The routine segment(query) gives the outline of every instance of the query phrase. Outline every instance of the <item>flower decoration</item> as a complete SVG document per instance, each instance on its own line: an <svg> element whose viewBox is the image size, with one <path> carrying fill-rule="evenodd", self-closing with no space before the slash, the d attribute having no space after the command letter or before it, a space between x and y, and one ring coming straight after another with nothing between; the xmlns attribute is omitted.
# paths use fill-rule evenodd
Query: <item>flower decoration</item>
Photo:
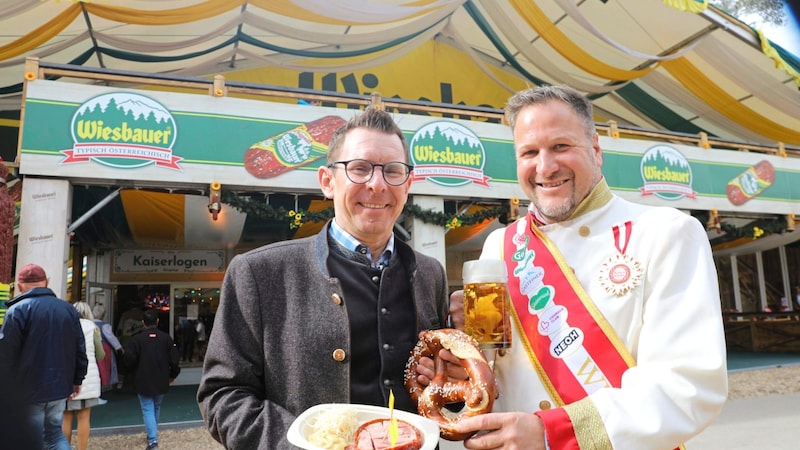
<svg viewBox="0 0 800 450"><path fill-rule="evenodd" d="M230 191L222 190L222 203L227 205L243 213L267 220L275 220L286 219L291 229L299 228L304 222L311 222L316 223L329 221L335 215L332 207L317 211L310 211L299 209L294 209L290 211L280 207L275 207L264 201L247 195L243 195ZM420 206L409 203L405 205L403 212L406 216L418 219L425 223L437 225L450 229L477 224L487 220L492 220L508 215L513 199L503 203L503 204L492 206L479 210L472 214L455 214L421 208Z"/></svg>
<svg viewBox="0 0 800 450"><path fill-rule="evenodd" d="M763 235L765 234L764 230L756 226L756 227L753 228L753 239L757 239Z"/></svg>
<svg viewBox="0 0 800 450"><path fill-rule="evenodd" d="M300 211L295 212L293 209L288 212L289 217L293 218L289 225L291 229L296 229L302 226L303 222L303 218L304 214Z"/></svg>
<svg viewBox="0 0 800 450"><path fill-rule="evenodd" d="M446 224L446 228L450 230L460 227L462 225L461 221L458 217L454 217Z"/></svg>

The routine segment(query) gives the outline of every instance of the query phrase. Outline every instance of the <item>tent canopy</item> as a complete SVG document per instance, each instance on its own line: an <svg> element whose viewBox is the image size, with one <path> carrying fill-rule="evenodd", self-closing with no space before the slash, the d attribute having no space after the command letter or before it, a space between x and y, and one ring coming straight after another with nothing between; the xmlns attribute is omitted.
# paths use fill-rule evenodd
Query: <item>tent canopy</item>
<svg viewBox="0 0 800 450"><path fill-rule="evenodd" d="M593 97L599 120L614 120L623 125L711 135L739 141L772 145L779 142L800 148L800 60L740 21L698 0L363 0L110 0L102 2L6 0L0 12L0 110L20 110L24 57L34 55L46 61L142 72L208 76L248 70L292 69L309 72L327 72L374 67L399 58L431 41L457 48L471 59L472 69L484 72L510 93L519 87L510 85L501 74L511 74L529 85L570 84ZM496 97L475 103L503 107Z"/></svg>
<svg viewBox="0 0 800 450"><path fill-rule="evenodd" d="M36 56L45 61L124 71L210 77L219 73L232 80L249 80L256 72L260 83L302 88L276 76L281 70L324 75L368 70L409 59L423 48L433 57L403 73L407 86L394 88L383 79L380 88L412 101L420 98L413 86L432 76L437 65L458 65L457 70L477 72L492 83L471 85L468 105L501 108L506 98L521 87L545 84L570 84L593 98L598 121L614 120L621 125L694 134L702 132L725 139L763 145L785 144L790 154L800 154L800 60L735 18L698 0L330 0L108 0L100 2L21 0L3 0L0 17L0 152L8 161L15 158L26 56ZM153 195L126 194L106 207L117 212L96 217L83 228L95 230L86 239L100 244L125 242L155 246L197 241L185 228L185 211L203 211L204 197L188 195L169 198ZM226 245L248 238L260 243L312 233L239 216L229 236L208 223L203 233ZM165 200L174 214L158 219L170 229L150 230L152 223L123 220L135 204ZM107 192L77 192L74 218L104 197ZM322 89L350 92L347 76L332 83L323 82ZM452 232L448 244L475 238ZM376 86L362 75L362 90ZM445 58L453 52L461 54L459 59Z"/></svg>

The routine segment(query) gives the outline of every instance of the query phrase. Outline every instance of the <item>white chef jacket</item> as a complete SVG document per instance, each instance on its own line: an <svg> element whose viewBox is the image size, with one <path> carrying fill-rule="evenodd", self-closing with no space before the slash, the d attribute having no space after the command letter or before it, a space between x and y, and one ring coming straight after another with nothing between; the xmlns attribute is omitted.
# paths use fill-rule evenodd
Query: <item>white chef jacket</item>
<svg viewBox="0 0 800 450"><path fill-rule="evenodd" d="M608 438L601 447L620 449L674 449L702 431L716 419L727 397L726 351L716 271L706 233L698 220L673 208L648 206L629 202L612 194L603 179L570 220L539 227L557 247L594 303L613 328L637 363L623 375L621 388L602 388L589 396L600 417L572 417L574 430L601 423ZM539 411L543 401L556 405L543 386L520 340L520 330L514 325L512 349L503 356L495 356L495 368L500 394L493 411ZM632 221L631 235L624 252L642 264L643 276L639 285L619 297L603 288L602 264L620 251L612 230L615 225L623 226L625 221ZM504 229L493 231L485 242L481 258L502 258ZM558 449L549 439L552 450Z"/></svg>

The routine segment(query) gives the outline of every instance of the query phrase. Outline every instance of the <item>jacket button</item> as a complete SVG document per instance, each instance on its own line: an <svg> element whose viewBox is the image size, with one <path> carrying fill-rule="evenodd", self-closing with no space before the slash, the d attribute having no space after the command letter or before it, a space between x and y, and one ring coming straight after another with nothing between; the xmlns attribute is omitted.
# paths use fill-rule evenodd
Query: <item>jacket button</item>
<svg viewBox="0 0 800 450"><path fill-rule="evenodd" d="M393 384L391 380L389 379L384 379L383 382L384 385L387 386L392 386Z"/></svg>
<svg viewBox="0 0 800 450"><path fill-rule="evenodd" d="M373 283L378 284L380 280L381 279L377 276L373 276L372 279Z"/></svg>
<svg viewBox="0 0 800 450"><path fill-rule="evenodd" d="M539 409L542 410L547 410L551 409L552 406L550 402L546 400L543 400L539 402Z"/></svg>
<svg viewBox="0 0 800 450"><path fill-rule="evenodd" d="M382 345L383 350L389 351L387 350L391 350L392 346L390 344L386 343Z"/></svg>
<svg viewBox="0 0 800 450"><path fill-rule="evenodd" d="M340 362L344 361L345 354L343 349L337 348L337 349L333 351L333 359L336 361Z"/></svg>
<svg viewBox="0 0 800 450"><path fill-rule="evenodd" d="M341 305L343 302L340 296L336 293L333 293L335 294L332 294L331 298L334 304L339 305Z"/></svg>

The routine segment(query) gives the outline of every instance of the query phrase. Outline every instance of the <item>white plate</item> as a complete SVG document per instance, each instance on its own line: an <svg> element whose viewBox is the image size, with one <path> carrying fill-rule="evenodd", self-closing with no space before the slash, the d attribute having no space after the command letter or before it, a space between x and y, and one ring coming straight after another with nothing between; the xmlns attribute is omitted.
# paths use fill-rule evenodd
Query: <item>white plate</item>
<svg viewBox="0 0 800 450"><path fill-rule="evenodd" d="M349 407L355 410L360 425L367 421L380 418L389 418L389 408L368 405L352 404L321 404L312 407L303 412L291 425L287 433L287 437L290 443L301 448L309 450L325 450L307 441L306 437L310 430L307 422L314 416L328 409L333 408ZM439 441L439 428L437 422L405 411L395 410L394 416L415 426L422 432L424 441L422 450L434 450Z"/></svg>

